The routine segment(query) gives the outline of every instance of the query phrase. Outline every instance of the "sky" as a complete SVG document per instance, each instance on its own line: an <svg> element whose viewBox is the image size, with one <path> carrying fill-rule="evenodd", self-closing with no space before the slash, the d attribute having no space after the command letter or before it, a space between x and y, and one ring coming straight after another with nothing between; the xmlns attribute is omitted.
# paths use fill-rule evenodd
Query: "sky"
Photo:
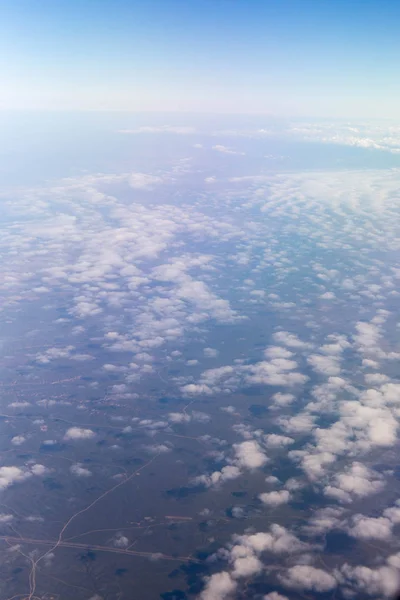
<svg viewBox="0 0 400 600"><path fill-rule="evenodd" d="M400 42L397 31L400 13L400 5L395 0L336 0L329 2L314 0L114 0L13 0L1 0L0 5L0 66L2 74L0 110L92 110L259 114L283 116L352 118L396 118L400 116L399 100L400 86L397 75Z"/></svg>

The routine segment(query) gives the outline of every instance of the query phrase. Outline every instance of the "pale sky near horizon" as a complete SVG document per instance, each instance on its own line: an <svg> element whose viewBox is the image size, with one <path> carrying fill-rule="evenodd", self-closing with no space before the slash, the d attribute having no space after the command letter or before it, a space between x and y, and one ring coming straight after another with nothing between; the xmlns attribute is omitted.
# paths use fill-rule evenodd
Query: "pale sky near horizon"
<svg viewBox="0 0 400 600"><path fill-rule="evenodd" d="M398 74L400 4L392 0L335 0L328 2L313 0L87 0L13 0L0 0L0 62L2 78L0 109L43 110L113 110L269 114L280 116L390 118L400 118L400 85Z"/></svg>

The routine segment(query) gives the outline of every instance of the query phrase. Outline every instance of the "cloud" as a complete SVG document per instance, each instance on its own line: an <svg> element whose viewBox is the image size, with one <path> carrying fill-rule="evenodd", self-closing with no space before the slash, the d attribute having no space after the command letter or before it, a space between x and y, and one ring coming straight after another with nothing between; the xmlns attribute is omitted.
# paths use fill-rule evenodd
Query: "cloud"
<svg viewBox="0 0 400 600"><path fill-rule="evenodd" d="M282 584L287 587L299 590L308 590L318 592L326 592L332 590L337 586L337 582L334 576L323 570L309 565L296 565L288 569L286 573L278 576Z"/></svg>
<svg viewBox="0 0 400 600"><path fill-rule="evenodd" d="M113 541L113 545L116 547L121 548L126 548L129 544L129 539L125 536L122 534L118 534Z"/></svg>
<svg viewBox="0 0 400 600"><path fill-rule="evenodd" d="M88 477L92 475L92 472L88 469L84 467L82 467L81 463L78 463L71 465L70 470L71 473L79 477Z"/></svg>
<svg viewBox="0 0 400 600"><path fill-rule="evenodd" d="M86 428L72 427L67 430L65 434L64 439L68 440L91 439L95 436L95 433L91 430Z"/></svg>
<svg viewBox="0 0 400 600"><path fill-rule="evenodd" d="M11 443L16 446L22 445L26 440L26 438L22 435L16 435L18 436L14 436L11 440Z"/></svg>
<svg viewBox="0 0 400 600"><path fill-rule="evenodd" d="M382 566L375 568L370 568L366 566L352 566L345 563L336 573L339 580L344 584L352 588L359 594L366 594L370 596L379 596L390 597L397 593L400 585L400 578L398 570L390 566Z"/></svg>
<svg viewBox="0 0 400 600"><path fill-rule="evenodd" d="M226 154L241 155L245 155L245 153L243 152L236 151L223 145L215 145L211 148L214 150L218 152Z"/></svg>
<svg viewBox="0 0 400 600"><path fill-rule="evenodd" d="M328 376L334 376L340 374L340 365L337 356L326 356L314 354L315 355L310 355L307 359L308 362L316 372Z"/></svg>
<svg viewBox="0 0 400 600"><path fill-rule="evenodd" d="M274 591L264 595L263 600L289 600L287 597L275 591Z"/></svg>
<svg viewBox="0 0 400 600"><path fill-rule="evenodd" d="M246 441L239 444L234 444L233 447L235 454L237 465L240 467L248 469L255 469L263 466L268 460L268 458L262 450L259 444L256 441L252 440L250 441Z"/></svg>
<svg viewBox="0 0 400 600"><path fill-rule="evenodd" d="M291 437L274 434L269 434L264 436L264 442L268 448L283 448L294 443L295 440Z"/></svg>
<svg viewBox="0 0 400 600"><path fill-rule="evenodd" d="M207 347L203 349L203 353L205 357L210 358L214 358L218 356L219 354L218 350L217 350L213 348Z"/></svg>
<svg viewBox="0 0 400 600"><path fill-rule="evenodd" d="M203 485L206 487L210 487L219 485L224 482L236 479L241 475L241 470L237 466L233 465L227 465L220 470L222 471L215 471L209 475L202 475L197 477L192 481L196 485Z"/></svg>
<svg viewBox="0 0 400 600"><path fill-rule="evenodd" d="M168 418L171 423L185 423L190 422L191 418L187 413L183 413L183 412L179 413L173 412L174 413L169 413Z"/></svg>
<svg viewBox="0 0 400 600"><path fill-rule="evenodd" d="M227 572L221 572L213 575L206 580L205 587L200 596L201 600L224 600L236 591L237 584Z"/></svg>
<svg viewBox="0 0 400 600"><path fill-rule="evenodd" d="M294 334L284 331L278 331L273 336L274 340L279 343L290 347L296 349L305 349L309 347L309 344L302 341Z"/></svg>
<svg viewBox="0 0 400 600"><path fill-rule="evenodd" d="M286 490L282 490L280 491L275 491L263 493L259 495L259 498L263 504L273 507L279 506L283 504L287 504L290 499L290 493Z"/></svg>
<svg viewBox="0 0 400 600"><path fill-rule="evenodd" d="M0 513L0 524L4 524L11 523L14 518L14 515L10 514L2 513Z"/></svg>
<svg viewBox="0 0 400 600"><path fill-rule="evenodd" d="M250 365L227 365L203 371L197 383L188 383L180 388L184 395L210 395L214 393L224 393L233 392L241 386L250 387L256 385L284 386L293 387L302 385L308 380L307 376L295 371L298 366L297 362L283 357L276 357L268 361L264 360ZM283 398L278 396L278 400L290 401L291 397Z"/></svg>
<svg viewBox="0 0 400 600"><path fill-rule="evenodd" d="M340 507L327 507L325 508L317 509L303 529L308 535L321 535L333 529L340 527L344 509Z"/></svg>
<svg viewBox="0 0 400 600"><path fill-rule="evenodd" d="M391 538L392 532L392 524L390 520L383 517L373 518L365 517L362 515L355 515L353 518L353 526L347 531L351 536L360 539L376 539L387 540Z"/></svg>
<svg viewBox="0 0 400 600"><path fill-rule="evenodd" d="M349 503L355 498L362 498L376 493L382 490L385 484L380 475L376 472L359 462L353 462L345 471L334 475L333 482L334 485L326 486L324 490L325 495L336 499L340 502Z"/></svg>
<svg viewBox="0 0 400 600"><path fill-rule="evenodd" d="M278 420L280 426L285 432L290 433L295 433L310 432L314 425L315 418L313 415L305 414L299 414L292 417L283 417Z"/></svg>
<svg viewBox="0 0 400 600"><path fill-rule="evenodd" d="M45 475L46 469L43 465L39 464L34 464L27 468L23 469L19 467L15 466L4 466L0 467L0 490L7 488L15 483L21 482L29 478L33 475L38 476Z"/></svg>
<svg viewBox="0 0 400 600"><path fill-rule="evenodd" d="M153 175L141 173L133 173L129 178L129 183L130 187L137 189L152 190L155 185L159 185L163 181L161 177Z"/></svg>

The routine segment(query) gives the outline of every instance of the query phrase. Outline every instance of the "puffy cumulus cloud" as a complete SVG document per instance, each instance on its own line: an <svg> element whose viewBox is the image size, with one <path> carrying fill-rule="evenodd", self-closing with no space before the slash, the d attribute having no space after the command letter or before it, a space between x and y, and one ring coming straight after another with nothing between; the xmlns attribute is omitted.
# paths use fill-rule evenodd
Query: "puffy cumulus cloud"
<svg viewBox="0 0 400 600"><path fill-rule="evenodd" d="M70 358L72 353L75 349L75 347L71 345L64 347L60 347L48 348L45 352L36 354L35 359L38 363L45 364L49 363L54 360L66 358Z"/></svg>
<svg viewBox="0 0 400 600"><path fill-rule="evenodd" d="M2 280L9 282L10 294L18 288L21 302L30 301L29 291L43 289L62 290L67 300L66 310L73 317L98 323L96 317L102 313L102 324L115 320L115 312L130 307L116 328L114 338L105 333L104 345L107 350L134 353L139 363L146 352L155 351L164 344L184 337L186 333L197 329L199 324L212 320L225 323L234 323L242 319L221 294L218 270L227 260L224 248L227 241L234 239L250 243L257 233L254 222L239 222L234 213L220 221L198 204L130 202L108 194L109 186L131 185L139 191L164 183L173 186L188 166L180 163L169 172L161 175L134 173L89 175L61 181L54 187L31 190L32 210L27 212L28 204L21 198L20 203L8 206L13 215L23 214L26 220L18 230L8 229L5 245L15 258L2 267ZM94 358L67 345L59 348L51 348L37 353L36 360L41 364L67 359L81 362ZM192 249L205 240L212 240L217 255L202 255L197 252L176 251L178 247ZM137 369L132 362L132 371L124 375L130 384L153 371L141 363ZM30 274L23 275L18 265L33 264ZM19 256L12 250L17 245L21 251ZM24 239L24 250L19 244Z"/></svg>
<svg viewBox="0 0 400 600"><path fill-rule="evenodd" d="M171 423L186 423L191 421L191 416L186 413L182 412L178 413L179 412L171 412L173 413L169 413L168 418Z"/></svg>
<svg viewBox="0 0 400 600"><path fill-rule="evenodd" d="M382 490L385 484L381 476L376 472L359 462L354 462L343 471L345 472L337 473L333 476L333 485L326 486L323 490L325 495L336 499L340 502L348 503L352 502L354 498L362 498L376 493Z"/></svg>
<svg viewBox="0 0 400 600"><path fill-rule="evenodd" d="M316 481L325 474L326 467L334 463L337 457L331 452L312 452L305 450L299 450L297 451L293 451L289 453L289 457L294 460L299 462L303 470L311 481Z"/></svg>
<svg viewBox="0 0 400 600"><path fill-rule="evenodd" d="M390 555L387 559L387 561L386 561L388 565L395 568L400 571L400 552L397 553L392 555Z"/></svg>
<svg viewBox="0 0 400 600"><path fill-rule="evenodd" d="M263 567L263 564L260 559L253 555L246 556L238 556L233 562L233 569L230 575L235 579L242 577L249 577L258 573L262 571Z"/></svg>
<svg viewBox="0 0 400 600"><path fill-rule="evenodd" d="M268 458L258 443L254 440L249 440L238 444L234 444L233 447L235 454L235 460L238 467L249 469L254 469L262 467L268 460Z"/></svg>
<svg viewBox="0 0 400 600"><path fill-rule="evenodd" d="M309 414L303 413L294 416L285 418L283 417L278 420L279 425L285 432L290 433L298 433L309 432L313 429L315 420L315 416Z"/></svg>
<svg viewBox="0 0 400 600"><path fill-rule="evenodd" d="M88 477L92 475L92 472L88 469L84 467L83 467L81 463L78 463L71 465L70 470L71 473L79 477Z"/></svg>
<svg viewBox="0 0 400 600"><path fill-rule="evenodd" d="M219 351L216 349L209 347L207 347L203 349L203 353L206 358L215 358L219 355Z"/></svg>
<svg viewBox="0 0 400 600"><path fill-rule="evenodd" d="M339 375L341 370L339 360L337 356L327 356L323 355L313 354L308 357L307 360L308 362L317 373L328 376L332 376Z"/></svg>
<svg viewBox="0 0 400 600"><path fill-rule="evenodd" d="M193 483L195 485L203 485L206 487L210 487L217 486L227 481L233 480L238 478L241 474L241 470L237 466L233 465L227 465L219 471L215 471L209 475L201 475L194 478Z"/></svg>
<svg viewBox="0 0 400 600"><path fill-rule="evenodd" d="M184 412L172 412L168 414L168 418L169 422L173 424L188 423L192 421L200 423L208 423L210 420L210 416L206 413L199 411L192 411L189 415L186 411Z"/></svg>
<svg viewBox="0 0 400 600"><path fill-rule="evenodd" d="M306 349L310 347L310 344L303 341L299 339L297 335L286 331L278 331L273 336L274 340L279 343L294 349Z"/></svg>
<svg viewBox="0 0 400 600"><path fill-rule="evenodd" d="M31 475L31 473L20 468L15 466L4 466L0 468L0 489L4 489L16 482L22 481Z"/></svg>
<svg viewBox="0 0 400 600"><path fill-rule="evenodd" d="M295 440L293 438L276 434L268 434L264 436L264 441L265 445L269 448L283 448L293 444Z"/></svg>
<svg viewBox="0 0 400 600"><path fill-rule="evenodd" d="M151 454L157 454L155 455L161 454L165 454L171 451L171 447L165 444L156 444L154 445L146 446L145 449Z"/></svg>
<svg viewBox="0 0 400 600"><path fill-rule="evenodd" d="M365 594L369 596L378 596L391 597L397 592L400 586L400 578L399 571L388 564L376 568L372 568L365 566L354 566L347 564L342 565L335 573L338 580L359 594Z"/></svg>
<svg viewBox="0 0 400 600"><path fill-rule="evenodd" d="M292 567L291 567L283 574L279 574L278 576L282 584L287 587L299 590L308 590L316 592L327 592L333 589L337 586L337 581L335 577L326 571L309 565L297 565Z"/></svg>
<svg viewBox="0 0 400 600"><path fill-rule="evenodd" d="M298 365L296 361L283 358L274 358L269 361L263 361L254 365L250 365L246 370L247 372L245 378L246 383L251 385L295 386L304 384L308 380L308 376L295 371Z"/></svg>
<svg viewBox="0 0 400 600"><path fill-rule="evenodd" d="M26 440L26 438L22 435L16 435L18 436L14 436L11 440L11 443L16 446L22 445Z"/></svg>
<svg viewBox="0 0 400 600"><path fill-rule="evenodd" d="M263 600L289 600L287 597L275 591L274 591L264 595Z"/></svg>
<svg viewBox="0 0 400 600"><path fill-rule="evenodd" d="M367 454L374 448L389 447L394 445L397 439L398 425L399 388L398 384L386 383L376 388L367 389L361 392L340 378L336 377L330 377L327 383L313 389L312 394L318 401L307 404L303 412L299 414L302 419L311 413L319 414L324 412L337 418L328 428L315 427L312 432L315 441L314 445L308 445L306 449L297 451L290 454L293 459L299 462L306 473L313 480L325 474L326 470L336 461L339 456L348 455L354 456ZM353 400L342 400L341 396L345 393L353 395L357 398ZM282 422L284 429L286 420L282 418Z"/></svg>
<svg viewBox="0 0 400 600"><path fill-rule="evenodd" d="M295 370L298 366L297 362L283 356L285 352L280 352L281 356L277 356L274 350L275 359L265 360L249 365L238 364L232 365L227 365L203 371L197 383L189 383L181 387L181 390L184 395L208 395L220 393L232 393L242 386L247 387L258 385L281 386L292 387L302 385L308 380L307 376ZM291 401L292 396L287 395L286 398L282 395L277 397L282 403ZM266 351L271 355L270 349Z"/></svg>
<svg viewBox="0 0 400 600"><path fill-rule="evenodd" d="M341 526L344 509L340 507L328 507L316 510L306 525L303 526L303 531L310 535L319 535L324 534L329 531L336 528L340 528Z"/></svg>
<svg viewBox="0 0 400 600"><path fill-rule="evenodd" d="M0 467L0 490L5 489L12 485L23 481L33 476L40 476L45 474L46 470L45 466L37 463L33 464L26 468L22 468L15 466L4 466Z"/></svg>
<svg viewBox="0 0 400 600"><path fill-rule="evenodd" d="M293 356L293 352L292 352L281 346L269 346L264 352L265 357L268 359L282 358L289 359Z"/></svg>
<svg viewBox="0 0 400 600"><path fill-rule="evenodd" d="M48 349L42 353L37 353L35 357L36 362L43 364L47 364L54 360L65 359L73 360L78 362L82 362L90 360L93 360L93 356L89 354L79 353L74 353L75 347L71 345L64 347L56 347ZM78 302L76 310L77 312L81 313L80 316L92 315L102 311L100 309L96 310L99 307L87 305L85 309L84 303Z"/></svg>
<svg viewBox="0 0 400 600"><path fill-rule="evenodd" d="M295 398L294 394L277 392L277 393L272 395L271 398L272 404L270 405L270 409L274 410L283 407L288 406L294 402L296 398Z"/></svg>
<svg viewBox="0 0 400 600"><path fill-rule="evenodd" d="M290 493L286 490L282 490L278 491L266 492L259 495L259 498L263 504L272 507L280 506L280 505L289 503L290 497Z"/></svg>
<svg viewBox="0 0 400 600"><path fill-rule="evenodd" d="M373 404L370 399L376 394L372 393L360 397L360 402L342 402L340 408L341 422L349 429L355 431L360 445L365 444L367 451L375 446L390 446L394 444L397 438L397 432L398 424L395 415L392 410L383 406L372 406L367 404Z"/></svg>
<svg viewBox="0 0 400 600"><path fill-rule="evenodd" d="M113 545L118 548L126 548L129 544L129 539L121 533L115 537L113 541Z"/></svg>
<svg viewBox="0 0 400 600"><path fill-rule="evenodd" d="M353 526L347 531L351 536L360 539L375 539L388 540L392 534L392 522L387 518L382 517L374 518L366 517L362 515L355 515L353 518Z"/></svg>
<svg viewBox="0 0 400 600"><path fill-rule="evenodd" d="M224 600L233 594L237 587L237 583L228 572L222 572L214 574L208 578L207 578L204 589L200 595L200 600Z"/></svg>
<svg viewBox="0 0 400 600"><path fill-rule="evenodd" d="M233 452L231 456L226 459L228 464L219 471L215 471L210 474L206 474L198 476L191 482L195 485L203 485L207 487L216 487L227 481L238 478L244 470L254 470L263 467L269 460L262 447L258 441L251 439L252 435L252 431L247 431L246 427L239 427L239 432L244 434L247 439L244 442L233 444L232 448Z"/></svg>
<svg viewBox="0 0 400 600"><path fill-rule="evenodd" d="M236 591L241 578L247 579L262 572L265 568L262 558L264 554L279 556L290 555L306 551L308 546L280 525L272 524L268 532L247 533L243 535L234 535L231 543L218 551L216 557L228 562L229 568L206 579L205 589L200 596L201 600L211 600L229 597ZM269 600L282 600L286 597L273 593L265 597Z"/></svg>
<svg viewBox="0 0 400 600"><path fill-rule="evenodd" d="M70 440L86 440L94 438L96 434L92 430L87 428L71 427L66 432L63 439Z"/></svg>
<svg viewBox="0 0 400 600"><path fill-rule="evenodd" d="M360 514L356 514L351 517L350 524L346 528L347 533L353 537L363 540L373 539L388 540L392 537L394 526L400 523L400 501L396 501L395 505L384 509L381 516L377 517L370 517Z"/></svg>
<svg viewBox="0 0 400 600"><path fill-rule="evenodd" d="M295 553L307 550L308 546L285 528L277 524L273 524L268 532L258 532L253 534L249 534L234 536L235 545L230 549L234 556L243 552L243 548L247 548L250 551L258 555L267 552L278 555Z"/></svg>

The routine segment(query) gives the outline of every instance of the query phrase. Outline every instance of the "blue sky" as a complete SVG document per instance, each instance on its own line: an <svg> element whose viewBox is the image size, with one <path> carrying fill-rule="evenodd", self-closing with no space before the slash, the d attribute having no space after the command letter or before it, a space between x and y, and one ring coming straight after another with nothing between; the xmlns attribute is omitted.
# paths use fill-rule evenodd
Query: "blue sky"
<svg viewBox="0 0 400 600"><path fill-rule="evenodd" d="M292 116L323 117L400 117L398 66L400 47L398 32L400 3L389 0L335 0L331 2L321 0L139 0L3 0L0 4L0 65L3 80L0 96L0 109L25 109L134 110L242 113L262 113Z"/></svg>

